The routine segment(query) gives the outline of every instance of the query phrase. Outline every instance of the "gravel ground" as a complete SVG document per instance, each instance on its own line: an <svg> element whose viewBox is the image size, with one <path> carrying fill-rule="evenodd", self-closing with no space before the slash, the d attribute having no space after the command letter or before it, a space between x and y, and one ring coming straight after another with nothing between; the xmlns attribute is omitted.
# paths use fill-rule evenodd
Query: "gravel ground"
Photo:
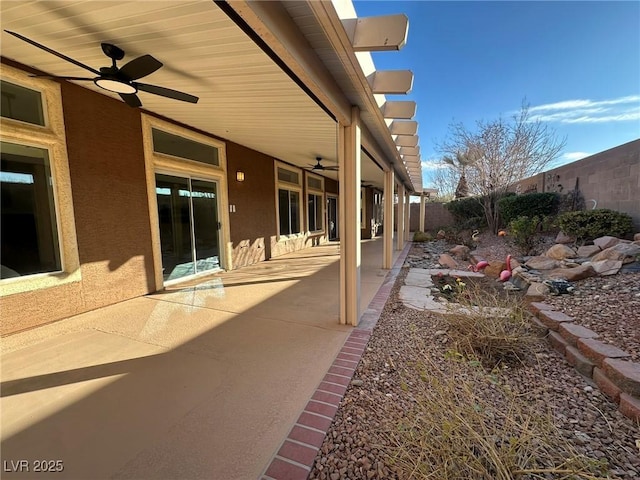
<svg viewBox="0 0 640 480"><path fill-rule="evenodd" d="M348 479L390 479L421 478L400 473L389 459L394 449L389 445L389 435L416 405L420 390L417 386L420 382L416 367L416 358L426 358L434 365L429 374L446 376L452 361L447 352L451 349L444 320L437 315L406 308L398 299L398 292L408 271L405 267L399 276L354 376L357 381L349 387L317 457L309 478L337 480ZM542 414L548 407L560 435L580 453L594 460L608 461L609 478L640 479L640 453L635 443L640 437L640 428L617 411L617 406L600 393L593 383L576 372L543 340L537 345L536 359L526 366L502 371L499 380L526 396L528 403L539 406ZM476 394L491 402L496 393L487 382L477 385ZM585 295L574 298L582 308L589 309L586 299L594 299L596 305L604 304L600 286L600 298Z"/></svg>

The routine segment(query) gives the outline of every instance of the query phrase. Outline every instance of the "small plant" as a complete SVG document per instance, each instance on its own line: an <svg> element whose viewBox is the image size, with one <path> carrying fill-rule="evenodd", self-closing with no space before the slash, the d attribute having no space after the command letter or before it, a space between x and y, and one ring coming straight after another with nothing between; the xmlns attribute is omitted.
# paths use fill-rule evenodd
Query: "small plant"
<svg viewBox="0 0 640 480"><path fill-rule="evenodd" d="M439 290L443 296L449 300L452 300L456 297L464 292L466 285L460 277L453 277L449 275L438 274L434 278L435 285Z"/></svg>
<svg viewBox="0 0 640 480"><path fill-rule="evenodd" d="M537 216L531 217L521 216L510 222L509 227L512 238L518 247L526 254L533 250L537 242L536 235L541 226L541 219Z"/></svg>
<svg viewBox="0 0 640 480"><path fill-rule="evenodd" d="M606 235L619 237L623 237L633 231L633 225L631 216L627 214L606 209L596 209L598 210L578 211L569 212L559 215L556 221L556 225L566 234L577 238L577 243L583 244L587 241Z"/></svg>
<svg viewBox="0 0 640 480"><path fill-rule="evenodd" d="M428 232L415 231L413 238L413 242L426 242L431 241L433 240L433 236Z"/></svg>

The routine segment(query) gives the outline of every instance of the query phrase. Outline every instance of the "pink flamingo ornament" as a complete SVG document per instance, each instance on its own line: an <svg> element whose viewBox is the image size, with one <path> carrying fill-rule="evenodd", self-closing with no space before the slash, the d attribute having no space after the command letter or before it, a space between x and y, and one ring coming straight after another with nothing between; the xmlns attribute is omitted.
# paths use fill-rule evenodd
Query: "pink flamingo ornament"
<svg viewBox="0 0 640 480"><path fill-rule="evenodd" d="M501 282L505 282L510 279L512 275L511 262L511 255L507 255L506 260L506 270L504 270L500 273L499 280Z"/></svg>
<svg viewBox="0 0 640 480"><path fill-rule="evenodd" d="M468 266L468 270L475 272L481 272L490 265L489 264L488 262L483 260L483 261L478 262L474 267L474 265L470 265Z"/></svg>

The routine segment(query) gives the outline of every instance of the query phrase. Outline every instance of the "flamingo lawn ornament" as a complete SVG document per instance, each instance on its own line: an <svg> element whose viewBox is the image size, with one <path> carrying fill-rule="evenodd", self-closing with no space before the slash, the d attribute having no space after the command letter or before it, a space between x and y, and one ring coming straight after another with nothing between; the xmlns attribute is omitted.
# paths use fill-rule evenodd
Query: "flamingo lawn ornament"
<svg viewBox="0 0 640 480"><path fill-rule="evenodd" d="M501 282L505 282L510 279L512 275L511 262L511 255L507 255L506 260L506 270L504 270L500 273L499 280Z"/></svg>
<svg viewBox="0 0 640 480"><path fill-rule="evenodd" d="M475 265L470 265L468 266L468 270L475 272L481 272L490 265L489 264L488 262L483 260L479 262Z"/></svg>

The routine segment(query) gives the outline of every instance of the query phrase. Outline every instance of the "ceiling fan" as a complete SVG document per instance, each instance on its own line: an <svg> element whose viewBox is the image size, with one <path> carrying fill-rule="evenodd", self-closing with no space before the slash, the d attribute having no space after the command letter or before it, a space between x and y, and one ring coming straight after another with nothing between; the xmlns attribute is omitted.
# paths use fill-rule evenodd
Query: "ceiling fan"
<svg viewBox="0 0 640 480"><path fill-rule="evenodd" d="M119 68L115 62L124 58L125 52L117 46L107 43L100 43L104 54L112 60L111 66L101 67L97 70L21 35L12 31L4 30L9 34L73 64L91 72L97 76L92 78L68 76L32 75L38 77L80 81L93 81L95 85L111 92L118 93L124 102L131 107L141 107L142 103L136 94L141 91L177 100L193 103L197 103L198 97L179 91L155 85L135 81L150 74L161 68L163 64L152 56L148 54L135 58Z"/></svg>
<svg viewBox="0 0 640 480"><path fill-rule="evenodd" d="M316 157L316 164L312 166L311 170L314 171L336 171L338 170L338 166L325 166L321 164L322 158L320 157Z"/></svg>

